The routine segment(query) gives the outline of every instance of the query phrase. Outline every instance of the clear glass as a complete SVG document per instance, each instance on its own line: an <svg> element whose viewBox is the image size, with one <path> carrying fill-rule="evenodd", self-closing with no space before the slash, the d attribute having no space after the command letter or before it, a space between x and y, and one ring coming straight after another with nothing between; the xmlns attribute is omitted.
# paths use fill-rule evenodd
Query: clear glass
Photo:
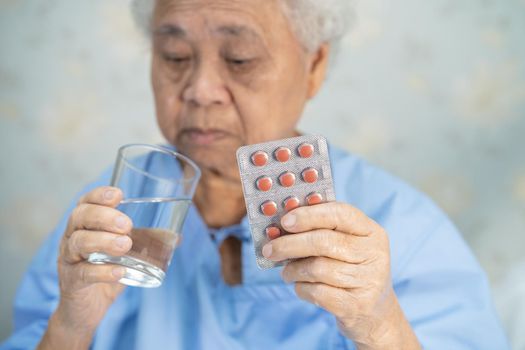
<svg viewBox="0 0 525 350"><path fill-rule="evenodd" d="M196 164L190 159L185 156L164 147L141 144L124 145L119 150L111 182L111 186L119 187L123 192L123 199L117 209L129 216L133 222L133 228L130 237L133 242L132 248L125 256L117 257L98 252L90 255L88 261L95 264L103 264L107 263L118 264L126 267L126 274L119 282L127 285L145 287L157 287L161 285L175 249L180 239L182 227L201 173Z"/></svg>

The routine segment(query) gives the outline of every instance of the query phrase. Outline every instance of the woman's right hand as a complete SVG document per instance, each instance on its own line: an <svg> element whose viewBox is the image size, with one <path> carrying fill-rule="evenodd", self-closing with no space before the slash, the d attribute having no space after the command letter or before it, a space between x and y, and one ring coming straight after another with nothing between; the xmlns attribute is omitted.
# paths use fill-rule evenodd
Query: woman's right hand
<svg viewBox="0 0 525 350"><path fill-rule="evenodd" d="M132 241L128 235L133 227L131 219L116 209L122 198L122 193L120 189L112 187L99 187L88 193L81 198L70 216L66 230L61 240L58 262L58 268L60 291L60 299L57 309L50 319L46 333L39 347L40 349L61 348L88 348L91 342L93 334L108 309L124 288L118 281L123 276L125 271L123 267L117 265L107 264L97 265L89 263L87 259L90 254L96 252L102 252L114 256L123 256L131 249Z"/></svg>

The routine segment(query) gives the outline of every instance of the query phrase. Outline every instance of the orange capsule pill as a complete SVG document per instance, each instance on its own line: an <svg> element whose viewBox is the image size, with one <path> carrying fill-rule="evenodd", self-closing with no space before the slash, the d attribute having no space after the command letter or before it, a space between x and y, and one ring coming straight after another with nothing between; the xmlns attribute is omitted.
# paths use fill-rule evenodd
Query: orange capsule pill
<svg viewBox="0 0 525 350"><path fill-rule="evenodd" d="M296 180L295 174L294 174L290 172L286 172L282 174L281 174L279 178L279 180L280 184L284 187L290 187L294 185Z"/></svg>
<svg viewBox="0 0 525 350"><path fill-rule="evenodd" d="M283 204L286 211L290 211L300 206L300 202L298 198L294 196L290 197L287 197L289 198L285 199Z"/></svg>
<svg viewBox="0 0 525 350"><path fill-rule="evenodd" d="M258 190L265 192L271 190L273 183L272 179L269 177L264 176L264 177L259 178L256 182L256 186Z"/></svg>
<svg viewBox="0 0 525 350"><path fill-rule="evenodd" d="M314 151L314 146L311 144L307 143L303 143L297 149L300 156L300 157L305 158L309 158L313 155Z"/></svg>
<svg viewBox="0 0 525 350"><path fill-rule="evenodd" d="M285 147L279 147L274 153L275 159L282 163L286 162L290 159L291 155L291 150Z"/></svg>
<svg viewBox="0 0 525 350"><path fill-rule="evenodd" d="M277 212L277 204L273 201L265 201L261 206L261 212L266 216L274 216Z"/></svg>
<svg viewBox="0 0 525 350"><path fill-rule="evenodd" d="M316 192L309 194L306 199L307 204L309 205L313 205L322 203L323 199L322 195L319 193Z"/></svg>
<svg viewBox="0 0 525 350"><path fill-rule="evenodd" d="M272 240L279 237L281 235L281 231L278 227L274 226L269 226L265 229L267 237Z"/></svg>
<svg viewBox="0 0 525 350"><path fill-rule="evenodd" d="M314 183L318 181L319 175L318 171L314 168L308 168L304 170L303 170L302 174L301 174L304 181L308 183Z"/></svg>
<svg viewBox="0 0 525 350"><path fill-rule="evenodd" d="M261 166L265 166L268 162L268 158L269 158L267 153L263 151L258 151L254 153L253 153L251 157L251 160L253 164L260 167Z"/></svg>

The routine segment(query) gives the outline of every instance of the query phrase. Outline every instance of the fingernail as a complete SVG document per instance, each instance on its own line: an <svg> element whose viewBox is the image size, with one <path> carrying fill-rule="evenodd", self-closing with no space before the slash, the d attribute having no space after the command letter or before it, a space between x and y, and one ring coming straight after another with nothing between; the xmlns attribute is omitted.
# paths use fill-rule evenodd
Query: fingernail
<svg viewBox="0 0 525 350"><path fill-rule="evenodd" d="M127 220L124 216L120 216L116 218L116 223L117 227L122 228L122 229L126 228L127 224Z"/></svg>
<svg viewBox="0 0 525 350"><path fill-rule="evenodd" d="M120 266L112 269L112 273L114 277L118 278L122 278L124 276L125 272L125 268Z"/></svg>
<svg viewBox="0 0 525 350"><path fill-rule="evenodd" d="M124 249L129 248L130 238L126 236L122 236L115 239L115 243L119 248Z"/></svg>
<svg viewBox="0 0 525 350"><path fill-rule="evenodd" d="M115 192L114 190L108 190L106 191L105 191L104 195L104 199L106 200L110 200L114 198Z"/></svg>
<svg viewBox="0 0 525 350"><path fill-rule="evenodd" d="M285 228L292 228L296 223L296 216L293 214L289 214L283 217L282 224Z"/></svg>
<svg viewBox="0 0 525 350"><path fill-rule="evenodd" d="M268 244L267 244L262 248L262 252L263 256L267 258L271 257L272 253L272 244L270 243Z"/></svg>

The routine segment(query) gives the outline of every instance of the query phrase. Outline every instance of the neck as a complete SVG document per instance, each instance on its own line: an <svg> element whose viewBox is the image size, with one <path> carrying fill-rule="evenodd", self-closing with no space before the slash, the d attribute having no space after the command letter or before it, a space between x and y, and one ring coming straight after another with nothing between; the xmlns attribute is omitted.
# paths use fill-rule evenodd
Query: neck
<svg viewBox="0 0 525 350"><path fill-rule="evenodd" d="M194 196L194 202L206 224L212 228L217 228L229 226L240 223L246 212L244 199L241 184L238 179L229 179L215 173L208 171L203 171L200 181Z"/></svg>

